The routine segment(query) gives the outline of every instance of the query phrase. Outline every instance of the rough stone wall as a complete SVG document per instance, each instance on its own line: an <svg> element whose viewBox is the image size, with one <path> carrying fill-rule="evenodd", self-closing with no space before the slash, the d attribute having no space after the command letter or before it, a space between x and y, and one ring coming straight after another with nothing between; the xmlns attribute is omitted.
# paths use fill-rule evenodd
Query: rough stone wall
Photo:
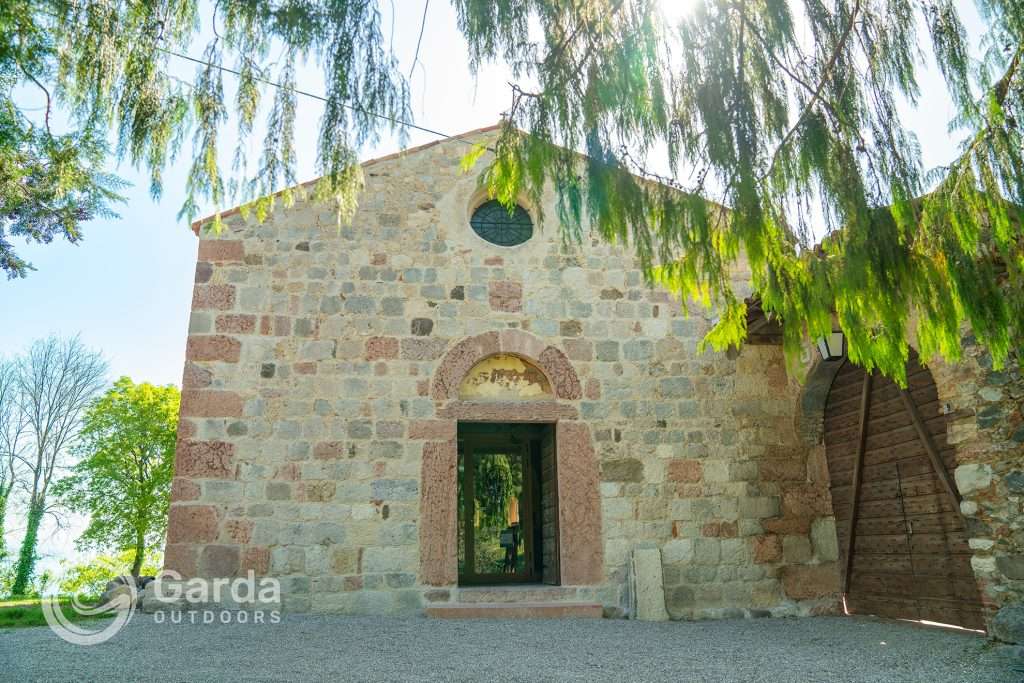
<svg viewBox="0 0 1024 683"><path fill-rule="evenodd" d="M635 544L653 542L662 548L669 610L675 618L723 616L752 611L786 615L834 607L836 584L834 527L821 468L794 430L798 390L787 380L778 347L749 347L736 357L696 350L709 322L699 314L684 317L677 301L646 286L628 248L614 248L595 240L563 249L555 224L554 195L545 197L547 222L524 246L503 249L480 240L467 224L477 182L457 167L465 146L448 142L366 165L367 187L351 226L336 230L331 211L302 202L259 226L231 216L222 235L201 237L184 377L178 451L165 564L187 576L230 576L248 571L280 577L287 609L385 613L418 610L430 590L420 576L421 471L431 445L452 435L435 433L439 406L429 392L440 358L463 338L515 327L564 352L579 378L576 431L590 432L600 463L604 568L593 595L611 608L624 606L627 558Z"/></svg>
<svg viewBox="0 0 1024 683"><path fill-rule="evenodd" d="M631 532L662 519L670 520L672 540L663 546L664 575L669 613L674 618L821 613L835 611L838 591L837 547L827 476L816 450L801 442L794 428L794 412L799 386L788 382L780 348L748 345L734 361L724 355L701 355L691 379L693 403L682 410L695 412L681 434L659 432L659 401L649 401L647 409L655 419L637 436L640 443L658 442L657 453L668 455L645 462L645 473L662 466L664 510L649 496L638 496L636 522L624 521L618 547L623 553L630 545ZM628 495L634 485L626 484L621 491Z"/></svg>
<svg viewBox="0 0 1024 683"><path fill-rule="evenodd" d="M1003 608L1024 603L1024 381L1019 364L1013 360L1000 370L993 369L991 357L969 335L965 340L965 353L962 362L954 366L936 362L931 366L941 400L947 402L955 417L949 429L948 442L956 445L958 466L954 473L962 499L961 510L966 519L970 546L974 553L972 565L990 615Z"/></svg>

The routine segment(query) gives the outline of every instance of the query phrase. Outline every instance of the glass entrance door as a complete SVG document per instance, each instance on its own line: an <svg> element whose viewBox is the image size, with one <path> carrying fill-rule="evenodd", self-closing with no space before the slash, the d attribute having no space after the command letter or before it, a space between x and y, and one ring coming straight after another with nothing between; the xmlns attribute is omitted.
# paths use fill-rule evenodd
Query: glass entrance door
<svg viewBox="0 0 1024 683"><path fill-rule="evenodd" d="M529 441L518 437L514 431L497 429L490 433L476 431L459 438L458 502L459 528L459 584L493 584L536 581L534 546L534 501L536 497L535 472Z"/></svg>

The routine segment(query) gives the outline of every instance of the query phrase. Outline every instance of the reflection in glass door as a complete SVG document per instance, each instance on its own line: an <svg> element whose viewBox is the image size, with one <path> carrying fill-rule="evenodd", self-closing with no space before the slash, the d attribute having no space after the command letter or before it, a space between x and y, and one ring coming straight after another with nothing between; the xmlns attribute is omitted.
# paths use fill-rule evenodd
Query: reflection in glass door
<svg viewBox="0 0 1024 683"><path fill-rule="evenodd" d="M500 434L474 435L460 440L458 471L459 563L460 583L503 583L535 580L533 529L534 470L528 442L515 439L510 434L502 438Z"/></svg>

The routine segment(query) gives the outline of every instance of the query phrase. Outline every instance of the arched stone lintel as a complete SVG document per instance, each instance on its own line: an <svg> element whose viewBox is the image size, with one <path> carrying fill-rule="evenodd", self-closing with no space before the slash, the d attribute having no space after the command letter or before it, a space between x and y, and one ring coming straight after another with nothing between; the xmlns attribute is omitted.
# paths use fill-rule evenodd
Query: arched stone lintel
<svg viewBox="0 0 1024 683"><path fill-rule="evenodd" d="M480 361L500 353L517 355L536 366L548 379L558 399L577 400L582 397L582 387L575 369L561 350L522 330L510 329L483 333L460 341L445 353L435 374L430 394L434 400L457 400L459 388L464 377Z"/></svg>
<svg viewBox="0 0 1024 683"><path fill-rule="evenodd" d="M846 360L825 361L819 356L805 376L798 399L799 403L795 412L795 430L797 435L806 445L817 446L824 444L824 413L828 396L835 377L841 367L845 364Z"/></svg>

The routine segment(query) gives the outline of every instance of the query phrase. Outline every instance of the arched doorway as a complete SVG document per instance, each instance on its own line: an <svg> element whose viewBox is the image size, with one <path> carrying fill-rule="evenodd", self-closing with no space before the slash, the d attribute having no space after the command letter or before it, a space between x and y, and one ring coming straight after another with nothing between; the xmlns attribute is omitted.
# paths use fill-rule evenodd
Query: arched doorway
<svg viewBox="0 0 1024 683"><path fill-rule="evenodd" d="M825 407L824 437L840 551L843 591L849 612L938 622L979 629L985 628L980 595L970 563L971 554L952 471L956 467L955 448L947 442L948 411L940 402L932 375L913 353L908 365L908 388L903 390L891 380L844 361L831 384Z"/></svg>
<svg viewBox="0 0 1024 683"><path fill-rule="evenodd" d="M555 424L548 422L527 423L475 422L462 420L457 425L458 459L458 581L460 585L545 582L556 585L559 581L557 558L557 506ZM491 405L507 402L527 406L532 402L554 402L554 394L549 380L541 369L527 359L517 355L498 353L479 360L466 374L459 386L458 400L464 402L481 401Z"/></svg>
<svg viewBox="0 0 1024 683"><path fill-rule="evenodd" d="M462 340L447 351L435 370L429 393L435 402L434 419L421 421L412 438L423 438L420 513L420 558L422 583L432 586L453 586L461 584L459 555L468 551L458 537L468 520L476 524L476 510L464 508L460 525L459 485L467 486L460 472L459 448L480 435L506 430L528 447L527 454L539 443L540 457L530 456L538 477L534 530L542 530L531 551L543 561L530 578L568 586L594 586L604 581L599 468L588 423L581 419L577 403L584 395L575 369L561 350L522 330L488 332ZM503 507L497 513L507 523L490 535L491 547L503 548L501 536L517 515L523 523L522 510ZM510 444L504 444L500 452L485 444L475 456L510 455ZM513 557L514 574L521 574ZM476 566L468 574L481 574Z"/></svg>

